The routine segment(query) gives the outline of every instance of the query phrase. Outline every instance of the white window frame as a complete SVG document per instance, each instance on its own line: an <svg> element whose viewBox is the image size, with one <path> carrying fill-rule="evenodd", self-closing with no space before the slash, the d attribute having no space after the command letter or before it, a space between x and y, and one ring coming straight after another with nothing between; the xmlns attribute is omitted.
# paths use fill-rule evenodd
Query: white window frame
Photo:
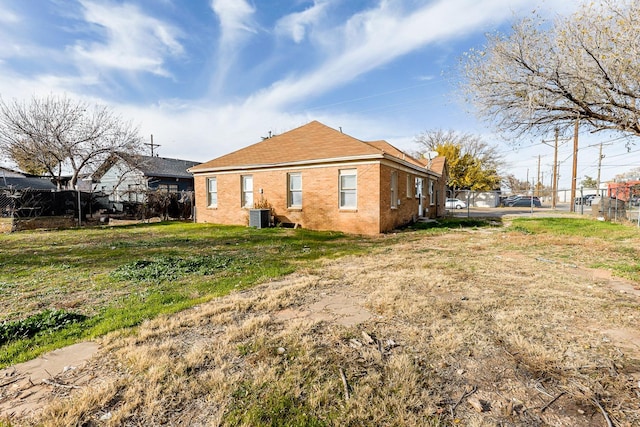
<svg viewBox="0 0 640 427"><path fill-rule="evenodd" d="M390 193L391 201L390 205L391 209L397 209L398 203L398 175L397 171L393 170L392 172L391 170L390 189Z"/></svg>
<svg viewBox="0 0 640 427"><path fill-rule="evenodd" d="M169 193L178 193L178 185L176 184L160 184L157 186L157 190L161 191L165 191Z"/></svg>
<svg viewBox="0 0 640 427"><path fill-rule="evenodd" d="M218 177L208 177L207 180L207 195L208 207L213 208L217 208L218 204L217 178Z"/></svg>
<svg viewBox="0 0 640 427"><path fill-rule="evenodd" d="M128 184L127 190L128 200L130 202L140 203L144 201L144 189L143 185L139 184Z"/></svg>
<svg viewBox="0 0 640 427"><path fill-rule="evenodd" d="M302 208L302 174L299 172L292 172L287 174L288 187L287 196L287 202L288 208ZM296 182L299 183L298 188L295 188L294 185ZM295 199L299 200L296 203ZM294 197L297 195L299 197ZM296 178L298 179L291 179Z"/></svg>
<svg viewBox="0 0 640 427"><path fill-rule="evenodd" d="M428 180L429 184L429 193L430 205L434 205L435 204L435 200L434 181L430 179Z"/></svg>
<svg viewBox="0 0 640 427"><path fill-rule="evenodd" d="M253 181L253 175L241 175L241 208L253 208L254 204Z"/></svg>
<svg viewBox="0 0 640 427"><path fill-rule="evenodd" d="M406 178L406 197L408 198L412 198L414 195L414 188L412 185L411 178L411 174L407 173Z"/></svg>
<svg viewBox="0 0 640 427"><path fill-rule="evenodd" d="M415 198L419 198L422 194L424 200L425 192L426 182L425 178L417 177L415 179Z"/></svg>
<svg viewBox="0 0 640 427"><path fill-rule="evenodd" d="M357 209L357 190L358 185L357 182L357 169L344 169L339 171L339 209ZM353 186L346 185L344 178L353 177L355 185ZM354 202L353 204L347 204L347 196L351 195Z"/></svg>

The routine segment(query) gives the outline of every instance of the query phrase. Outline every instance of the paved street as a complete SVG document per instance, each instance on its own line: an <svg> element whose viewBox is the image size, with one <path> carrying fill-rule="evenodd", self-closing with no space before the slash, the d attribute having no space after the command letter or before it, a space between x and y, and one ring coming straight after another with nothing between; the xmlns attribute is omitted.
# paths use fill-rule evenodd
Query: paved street
<svg viewBox="0 0 640 427"><path fill-rule="evenodd" d="M569 212L570 204L557 204L555 211L548 206L544 206L540 208L510 207L483 208L471 207L467 209L453 210L448 210L449 214L455 217L473 217L478 218L483 217L496 218L500 218L504 216L530 216L539 217L577 215L591 215L591 206L576 206L576 213Z"/></svg>

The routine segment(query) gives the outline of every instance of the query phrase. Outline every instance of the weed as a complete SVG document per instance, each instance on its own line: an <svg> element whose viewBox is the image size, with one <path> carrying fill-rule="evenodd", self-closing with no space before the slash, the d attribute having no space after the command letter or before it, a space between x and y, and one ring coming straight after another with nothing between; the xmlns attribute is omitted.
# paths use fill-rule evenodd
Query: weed
<svg viewBox="0 0 640 427"><path fill-rule="evenodd" d="M214 274L216 270L227 269L232 265L232 259L227 256L214 255L210 256L203 256L182 257L170 256L163 256L148 260L139 260L128 263L118 268L111 273L111 277L122 280L149 281L170 280L174 280L187 274L204 275L202 276Z"/></svg>
<svg viewBox="0 0 640 427"><path fill-rule="evenodd" d="M422 230L441 229L449 230L447 229L472 228L479 228L495 226L495 221L492 222L485 219L461 218L441 218L436 221L430 222L418 222L411 225L412 229Z"/></svg>
<svg viewBox="0 0 640 427"><path fill-rule="evenodd" d="M286 391L281 389L255 390L250 383L244 382L234 391L233 396L236 400L236 406L225 415L225 422L233 426L240 425L286 427L306 426L313 427L321 427L329 424L312 414L311 408L301 399L293 396Z"/></svg>
<svg viewBox="0 0 640 427"><path fill-rule="evenodd" d="M86 316L61 310L46 310L38 314L30 316L25 319L19 321L5 322L0 323L0 345L13 341L32 337L39 333L46 331L55 331L66 327L71 324L84 321Z"/></svg>
<svg viewBox="0 0 640 427"><path fill-rule="evenodd" d="M509 231L520 233L526 235L533 234L533 232L531 230L524 226L520 225L513 225L506 230Z"/></svg>

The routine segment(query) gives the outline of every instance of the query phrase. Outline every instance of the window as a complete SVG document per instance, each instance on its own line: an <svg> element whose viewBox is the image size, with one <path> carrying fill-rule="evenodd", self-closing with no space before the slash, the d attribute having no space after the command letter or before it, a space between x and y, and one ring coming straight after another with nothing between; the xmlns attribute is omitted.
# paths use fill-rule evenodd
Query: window
<svg viewBox="0 0 640 427"><path fill-rule="evenodd" d="M393 209L397 208L398 200L398 193L397 189L398 185L398 176L397 171L392 171L391 174L391 186L390 190L391 202L391 208Z"/></svg>
<svg viewBox="0 0 640 427"><path fill-rule="evenodd" d="M217 177L207 178L208 204L208 206L213 208L217 207L218 202L217 195Z"/></svg>
<svg viewBox="0 0 640 427"><path fill-rule="evenodd" d="M355 169L339 170L339 207L343 209L357 209L357 174Z"/></svg>
<svg viewBox="0 0 640 427"><path fill-rule="evenodd" d="M430 180L429 181L429 193L430 205L434 205L435 203L435 202L434 181Z"/></svg>
<svg viewBox="0 0 640 427"><path fill-rule="evenodd" d="M424 186L425 188L424 181L425 183L424 178L415 177L415 197L418 198L421 196L424 196Z"/></svg>
<svg viewBox="0 0 640 427"><path fill-rule="evenodd" d="M160 184L157 186L157 190L159 191L163 191L173 193L177 193L178 191L178 185L176 184Z"/></svg>
<svg viewBox="0 0 640 427"><path fill-rule="evenodd" d="M413 191L414 193L414 187L412 184L411 176L412 175L408 174L406 176L406 197L409 198L413 197L414 196Z"/></svg>
<svg viewBox="0 0 640 427"><path fill-rule="evenodd" d="M253 208L253 177L250 175L246 175L241 177L242 193L242 197L241 204L243 208Z"/></svg>
<svg viewBox="0 0 640 427"><path fill-rule="evenodd" d="M140 203L144 201L144 188L142 185L138 184L129 184L127 193L128 195L128 201L133 202Z"/></svg>
<svg viewBox="0 0 640 427"><path fill-rule="evenodd" d="M302 208L302 178L301 173L288 173L288 207Z"/></svg>

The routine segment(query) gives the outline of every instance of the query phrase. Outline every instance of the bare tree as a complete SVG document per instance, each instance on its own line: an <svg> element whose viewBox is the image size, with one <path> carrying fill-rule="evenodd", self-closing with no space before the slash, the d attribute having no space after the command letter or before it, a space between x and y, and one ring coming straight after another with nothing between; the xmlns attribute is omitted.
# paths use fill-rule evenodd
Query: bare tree
<svg viewBox="0 0 640 427"><path fill-rule="evenodd" d="M513 174L509 174L503 177L503 182L514 194L526 192L531 189L531 183L524 180L517 179Z"/></svg>
<svg viewBox="0 0 640 427"><path fill-rule="evenodd" d="M469 102L475 105L480 116L496 125L499 131L519 135L526 132L546 132L557 126L567 126L579 119L581 125L595 130L616 130L628 135L640 136L640 61L640 4L635 0L600 0L599 2L583 4L573 16L559 20L550 26L539 18L525 19L514 26L510 35L490 34L486 48L469 52L462 61L462 78L461 87Z"/></svg>
<svg viewBox="0 0 640 427"><path fill-rule="evenodd" d="M640 167L635 167L628 171L620 174L618 174L614 177L614 181L617 182L622 182L632 180L640 180Z"/></svg>
<svg viewBox="0 0 640 427"><path fill-rule="evenodd" d="M66 97L50 96L42 98L33 97L29 103L15 100L8 102L0 99L0 150L19 164L28 158L32 169L46 171L61 186L63 172L71 172L70 186L75 186L81 172L97 165L114 152L138 153L141 148L141 139L136 128L115 114L106 106L92 106L85 102L73 100Z"/></svg>
<svg viewBox="0 0 640 427"><path fill-rule="evenodd" d="M499 170L503 167L505 163L503 155L498 151L498 147L490 144L483 140L483 138L477 135L449 130L436 129L423 132L414 138L414 142L419 146L418 157L429 151L438 151L437 148L449 143L460 146L463 154L467 154L478 160L485 168Z"/></svg>
<svg viewBox="0 0 640 427"><path fill-rule="evenodd" d="M499 186L500 180L498 170L504 166L504 159L495 146L490 145L479 136L467 133L462 133L451 130L445 131L438 129L424 132L414 138L414 142L420 147L416 156L420 156L429 151L436 151L440 155L446 157L449 173L447 185L455 191L462 189L468 189L476 191L490 191Z"/></svg>

